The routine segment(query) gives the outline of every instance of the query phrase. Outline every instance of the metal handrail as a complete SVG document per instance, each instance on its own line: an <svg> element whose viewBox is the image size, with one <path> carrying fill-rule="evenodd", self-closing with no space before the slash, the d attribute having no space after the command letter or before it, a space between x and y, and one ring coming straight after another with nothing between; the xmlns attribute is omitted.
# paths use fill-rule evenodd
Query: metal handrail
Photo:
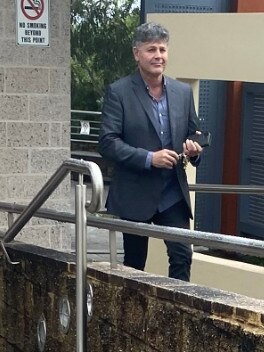
<svg viewBox="0 0 264 352"><path fill-rule="evenodd" d="M72 110L71 111L71 142L76 144L77 143L85 144L90 145L93 150L98 143L100 127L101 122L100 119L101 112L95 111ZM89 133L81 133L82 123L85 121L90 123L90 129ZM76 150L76 146L72 149Z"/></svg>
<svg viewBox="0 0 264 352"><path fill-rule="evenodd" d="M206 193L241 194L245 194L252 195L250 194L264 195L264 186L248 185L230 185L208 184L189 184L189 190L198 193ZM62 222L75 223L75 215L67 212L61 212L54 210L42 208L35 212L34 216L38 217ZM21 214L27 206L16 203L0 202L0 211L2 210L8 212L14 213ZM70 159L75 161L73 162L80 162L80 160ZM100 214L104 212L99 211Z"/></svg>
<svg viewBox="0 0 264 352"><path fill-rule="evenodd" d="M214 233L164 226L141 223L137 223L130 221L121 220L116 218L112 219L113 218L91 215L87 215L87 225L90 226L109 230L110 231L118 231L135 235L143 236L165 240L176 242L182 242L197 245L207 246L214 249L223 249L231 251L260 257L264 257L264 241L260 240L250 239L237 236Z"/></svg>
<svg viewBox="0 0 264 352"><path fill-rule="evenodd" d="M102 175L98 166L94 163L71 159L63 163L39 193L28 206L6 203L0 203L0 210L4 210L10 213L21 213L20 217L11 226L4 237L4 241L7 242L13 239L18 231L33 215L39 217L65 222L76 223L77 244L76 245L76 265L77 269L76 282L76 334L77 352L86 352L86 333L87 315L85 311L85 306L87 294L86 271L87 265L86 250L87 226L90 226L109 230L110 264L113 269L117 267L116 231L166 240L173 241L178 241L186 243L209 246L210 248L221 249L247 254L264 257L264 241L257 240L234 236L170 227L135 222L95 215L86 215L85 209L96 212L100 209L103 186ZM79 178L79 185L76 186L76 215L69 213L56 211L48 209L39 209L59 183L63 180L69 171L77 171L82 174ZM190 185L190 190L198 192L244 193L264 194L264 187L258 186L209 185ZM86 198L86 187L83 183L83 174L88 171L91 175L92 185L93 190L91 203L87 205ZM7 257L8 256L3 245L2 247Z"/></svg>
<svg viewBox="0 0 264 352"><path fill-rule="evenodd" d="M97 111L93 111L77 110L71 110L71 113L81 114L92 115L101 115L102 113Z"/></svg>
<svg viewBox="0 0 264 352"><path fill-rule="evenodd" d="M85 306L86 306L87 288L86 275L87 263L86 252L87 226L90 226L109 230L110 264L112 268L117 268L117 262L116 231L166 240L183 242L185 243L209 246L210 248L221 249L247 254L264 257L264 241L250 239L234 236L170 227L127 221L113 218L95 215L87 215L86 210L91 213L99 210L101 206L103 189L103 181L101 172L98 166L94 163L81 160L69 159L62 164L31 202L28 206L23 205L0 202L0 210L7 211L9 215L14 213L21 213L14 223L9 216L9 228L2 239L1 244L4 254L8 257L4 244L11 241L29 220L33 216L77 224L76 225L76 344L78 352L85 352L87 339L86 336L87 316ZM69 213L40 208L60 183L71 170L79 173L79 183L76 187L76 196L75 201L76 215ZM264 194L264 186L245 186L223 185L196 184L194 185L189 185L190 190L196 192L227 193L254 194ZM86 187L83 183L83 174L90 173L92 184L92 199L90 203L86 202Z"/></svg>
<svg viewBox="0 0 264 352"><path fill-rule="evenodd" d="M12 241L19 232L30 219L36 214L38 210L45 202L58 186L71 171L79 173L79 183L76 187L75 198L75 204L76 212L75 216L76 232L76 322L76 344L78 352L86 352L87 333L86 329L87 321L86 307L87 291L87 280L86 276L87 266L86 248L87 228L87 212L95 212L99 210L102 204L103 186L103 179L100 169L96 163L80 160L70 159L64 161L39 192L28 205L24 207L20 215L14 223L9 216L9 224L10 226L1 241L1 247L8 261L12 264L18 264L15 262L11 262L5 247L5 243ZM92 197L91 202L86 202L86 187L83 183L83 177L84 173L90 175L92 183Z"/></svg>
<svg viewBox="0 0 264 352"><path fill-rule="evenodd" d="M157 225L151 225L143 223L138 223L116 219L95 215L87 215L87 226L105 229L112 231L118 231L166 240L175 241L183 240L184 241L196 245L204 245L216 249L223 249L255 256L264 257L264 241L245 238L237 236L214 233L161 226ZM35 212L35 216L37 217L69 223L75 223L75 215L71 213L54 211L49 209L41 209ZM13 204L0 202L0 209L5 211L17 213L22 212L25 206L17 204Z"/></svg>
<svg viewBox="0 0 264 352"><path fill-rule="evenodd" d="M5 234L2 241L5 243L12 241L19 232L30 219L34 214L45 202L53 192L63 180L71 171L76 172L82 174L87 174L91 176L92 184L92 197L91 202L86 205L87 211L93 213L100 209L102 202L103 184L102 177L100 169L96 163L73 159L68 159L62 163L62 164L51 177L39 192L33 199L26 207L21 214L17 219L10 227Z"/></svg>
<svg viewBox="0 0 264 352"><path fill-rule="evenodd" d="M215 184L190 184L189 186L189 190L192 191L206 193L222 193L243 194L254 194L263 195L264 193L264 186L258 185L260 186L254 185L229 185L223 184L225 185Z"/></svg>
<svg viewBox="0 0 264 352"><path fill-rule="evenodd" d="M237 236L191 230L139 223L101 216L95 215L87 215L87 226L105 229L111 232L119 231L144 236L173 241L180 241L196 245L203 245L215 249L223 249L235 252L264 257L264 241L245 238ZM228 193L253 194L264 194L264 186L242 185L226 185L204 184L193 184L189 186L191 191L199 192ZM46 209L41 209L35 212L35 216L63 222L75 223L75 219L74 214ZM0 203L0 209L10 212L19 213L24 209L24 205L5 203ZM112 267L114 267L113 262L116 254L110 251L110 254Z"/></svg>

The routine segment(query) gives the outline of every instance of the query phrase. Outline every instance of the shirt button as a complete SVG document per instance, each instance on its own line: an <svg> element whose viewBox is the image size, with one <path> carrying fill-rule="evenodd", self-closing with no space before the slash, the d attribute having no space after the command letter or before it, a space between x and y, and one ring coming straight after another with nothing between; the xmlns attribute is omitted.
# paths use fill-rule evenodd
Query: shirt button
<svg viewBox="0 0 264 352"><path fill-rule="evenodd" d="M159 117L162 117L162 114L160 112Z"/></svg>
<svg viewBox="0 0 264 352"><path fill-rule="evenodd" d="M165 132L161 131L161 135L163 135L163 133Z"/></svg>

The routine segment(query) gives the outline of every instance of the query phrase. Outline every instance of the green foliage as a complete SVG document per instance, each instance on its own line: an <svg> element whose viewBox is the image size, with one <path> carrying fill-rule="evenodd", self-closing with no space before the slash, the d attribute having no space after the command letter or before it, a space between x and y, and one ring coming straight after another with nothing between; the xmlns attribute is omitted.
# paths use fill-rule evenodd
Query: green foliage
<svg viewBox="0 0 264 352"><path fill-rule="evenodd" d="M139 23L139 9L132 6L136 0L124 0L120 6L117 0L75 0L72 5L71 32L71 51L72 61L71 65L72 73L72 109L96 110L100 109L105 86L117 79L128 74L135 69L135 63L132 54L131 42L133 33L135 28Z"/></svg>

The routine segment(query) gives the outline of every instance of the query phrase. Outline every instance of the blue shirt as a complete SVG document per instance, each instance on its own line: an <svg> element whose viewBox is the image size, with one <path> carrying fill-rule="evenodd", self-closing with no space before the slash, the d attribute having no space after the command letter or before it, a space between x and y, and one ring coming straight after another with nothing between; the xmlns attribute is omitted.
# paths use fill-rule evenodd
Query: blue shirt
<svg viewBox="0 0 264 352"><path fill-rule="evenodd" d="M153 113L155 117L158 122L159 130L159 135L162 145L162 149L172 149L171 132L169 118L167 99L166 86L166 81L164 81L163 89L162 94L159 100L155 99L149 92L149 88L146 84L146 88L152 105ZM182 194L178 180L176 175L175 170L167 169L162 169L163 186L162 197L158 207L157 211L162 212L181 200L182 198ZM146 163L146 168L150 169L153 152L150 151L147 156Z"/></svg>

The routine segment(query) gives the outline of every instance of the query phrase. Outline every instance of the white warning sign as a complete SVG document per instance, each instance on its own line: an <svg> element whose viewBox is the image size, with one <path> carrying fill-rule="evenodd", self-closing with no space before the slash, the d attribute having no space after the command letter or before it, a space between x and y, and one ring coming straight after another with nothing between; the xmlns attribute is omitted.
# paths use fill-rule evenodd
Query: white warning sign
<svg viewBox="0 0 264 352"><path fill-rule="evenodd" d="M49 46L49 0L17 0L17 44L20 45L47 46Z"/></svg>

